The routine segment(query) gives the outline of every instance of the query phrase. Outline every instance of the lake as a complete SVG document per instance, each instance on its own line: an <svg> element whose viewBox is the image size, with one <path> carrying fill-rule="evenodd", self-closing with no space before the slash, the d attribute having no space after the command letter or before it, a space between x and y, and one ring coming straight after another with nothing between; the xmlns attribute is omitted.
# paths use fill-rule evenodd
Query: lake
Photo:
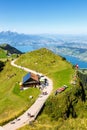
<svg viewBox="0 0 87 130"><path fill-rule="evenodd" d="M74 65L78 64L79 66L79 68L85 68L86 70L87 66L87 62L85 62L81 60L78 58L67 55L62 55L61 53L61 56L65 57L67 61L68 61Z"/></svg>
<svg viewBox="0 0 87 130"><path fill-rule="evenodd" d="M68 61L74 65L78 64L79 66L79 68L87 68L87 62L85 62L81 60L78 58L67 55L58 54L66 58L67 60ZM32 51L36 49L39 49L41 47L36 47L28 45L26 46L27 45L23 46L25 45L21 46L23 45L19 46L15 46L17 49L23 52L28 52Z"/></svg>

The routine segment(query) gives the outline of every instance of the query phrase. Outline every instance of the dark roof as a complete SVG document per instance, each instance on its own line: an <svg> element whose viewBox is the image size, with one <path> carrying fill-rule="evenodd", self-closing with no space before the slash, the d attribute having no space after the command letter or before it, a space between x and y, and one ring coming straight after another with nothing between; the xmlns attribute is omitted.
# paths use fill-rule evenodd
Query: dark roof
<svg viewBox="0 0 87 130"><path fill-rule="evenodd" d="M24 83L30 79L31 75L31 73L26 74L23 78L22 84L23 83Z"/></svg>
<svg viewBox="0 0 87 130"><path fill-rule="evenodd" d="M23 82L23 84L29 80L29 79L33 79L34 81L38 81L38 75L36 75L33 73L29 73L31 72L27 73L23 78L22 84Z"/></svg>

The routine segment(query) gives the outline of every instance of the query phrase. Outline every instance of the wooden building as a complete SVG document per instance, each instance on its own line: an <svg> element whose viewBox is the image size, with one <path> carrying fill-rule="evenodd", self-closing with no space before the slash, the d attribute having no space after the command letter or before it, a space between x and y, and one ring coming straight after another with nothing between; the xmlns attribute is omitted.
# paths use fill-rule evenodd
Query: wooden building
<svg viewBox="0 0 87 130"><path fill-rule="evenodd" d="M28 73L24 76L22 80L21 87L27 87L32 86L36 87L36 85L39 85L39 76L33 73L30 72Z"/></svg>

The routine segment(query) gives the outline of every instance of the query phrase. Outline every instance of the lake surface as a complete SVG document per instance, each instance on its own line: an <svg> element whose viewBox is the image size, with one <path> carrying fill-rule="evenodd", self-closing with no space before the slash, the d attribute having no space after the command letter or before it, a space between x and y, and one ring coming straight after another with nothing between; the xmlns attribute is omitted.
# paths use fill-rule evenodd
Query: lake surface
<svg viewBox="0 0 87 130"><path fill-rule="evenodd" d="M78 59L80 58L72 57L73 56L58 54L66 58L67 60L68 61L74 65L78 64L79 66L79 68L87 68L87 62L85 62L81 60ZM27 45L23 46L25 45L21 46L15 46L16 48L22 52L28 52L32 51L36 49L39 49L41 47L36 47L28 45L26 46Z"/></svg>
<svg viewBox="0 0 87 130"><path fill-rule="evenodd" d="M87 66L87 62L85 62L81 60L78 58L66 55L60 55L64 57L65 57L67 61L68 61L74 65L78 64L79 66L79 68L85 68L86 70Z"/></svg>
<svg viewBox="0 0 87 130"><path fill-rule="evenodd" d="M35 50L33 47L34 46L26 45L22 45L24 46L21 45L17 46L13 46L22 52L29 52Z"/></svg>

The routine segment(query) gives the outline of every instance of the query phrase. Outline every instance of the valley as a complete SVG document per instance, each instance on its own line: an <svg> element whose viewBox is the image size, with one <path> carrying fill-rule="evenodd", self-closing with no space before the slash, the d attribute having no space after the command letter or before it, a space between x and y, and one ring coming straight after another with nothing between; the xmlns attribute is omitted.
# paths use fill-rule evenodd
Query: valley
<svg viewBox="0 0 87 130"><path fill-rule="evenodd" d="M78 59L82 61L87 62L87 55L86 57L87 51L87 36L85 35L86 36L82 35L84 36L76 35L50 35L46 34L48 35L43 34L35 35L21 34L14 32L6 31L8 32L0 32L0 44L5 43L9 44L14 47L15 47L23 53L25 52L29 52L37 49L43 48L47 48L51 50L55 53L59 55L65 55L65 56L67 55L78 58Z"/></svg>

